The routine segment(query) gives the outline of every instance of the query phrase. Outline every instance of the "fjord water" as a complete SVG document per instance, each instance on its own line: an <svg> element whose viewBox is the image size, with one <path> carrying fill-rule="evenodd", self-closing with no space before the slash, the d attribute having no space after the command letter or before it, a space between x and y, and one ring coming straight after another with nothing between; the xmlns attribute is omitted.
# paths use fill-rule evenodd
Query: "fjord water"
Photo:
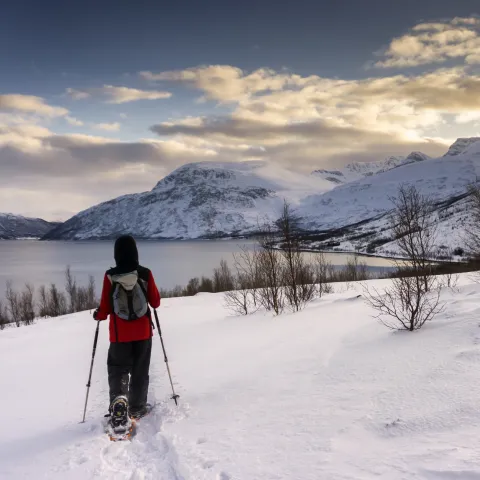
<svg viewBox="0 0 480 480"><path fill-rule="evenodd" d="M11 280L16 289L20 289L27 282L37 287L54 283L63 288L65 281L65 269L68 264L80 285L87 284L89 274L94 276L98 290L100 290L104 272L115 264L113 257L113 241L66 242L60 241L45 242L32 240L18 240L14 241L0 241L0 298L4 297L6 281ZM195 241L138 241L140 262L152 270L159 287L164 289L186 284L190 278L197 276L211 276L213 270L223 258L232 264L232 254L239 251L242 246L253 248L253 240L239 240ZM387 259L364 257L363 259L372 270L388 268L392 263ZM334 265L344 265L349 255L338 253L327 253L327 258Z"/></svg>

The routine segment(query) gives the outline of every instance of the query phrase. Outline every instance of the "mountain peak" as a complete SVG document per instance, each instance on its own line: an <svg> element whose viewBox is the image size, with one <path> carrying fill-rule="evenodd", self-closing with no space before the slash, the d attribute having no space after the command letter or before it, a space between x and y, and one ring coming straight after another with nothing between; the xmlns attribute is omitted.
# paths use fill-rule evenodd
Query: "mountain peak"
<svg viewBox="0 0 480 480"><path fill-rule="evenodd" d="M471 145L475 143L480 142L480 137L472 137L468 138L458 138L450 147L448 151L444 156L455 156L461 154L467 150Z"/></svg>
<svg viewBox="0 0 480 480"><path fill-rule="evenodd" d="M422 152L414 151L409 154L406 158L406 162L405 163L415 162L424 161L429 159L432 158Z"/></svg>

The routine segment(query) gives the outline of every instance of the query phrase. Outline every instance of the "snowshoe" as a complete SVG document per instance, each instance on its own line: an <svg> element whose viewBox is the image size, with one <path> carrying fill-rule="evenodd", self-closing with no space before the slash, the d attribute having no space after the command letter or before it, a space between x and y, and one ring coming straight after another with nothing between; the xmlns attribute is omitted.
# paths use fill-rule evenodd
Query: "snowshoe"
<svg viewBox="0 0 480 480"><path fill-rule="evenodd" d="M128 439L132 436L135 424L130 418L128 414L128 399L124 396L120 396L115 398L110 407L110 417L106 427L106 432L112 441L119 441Z"/></svg>

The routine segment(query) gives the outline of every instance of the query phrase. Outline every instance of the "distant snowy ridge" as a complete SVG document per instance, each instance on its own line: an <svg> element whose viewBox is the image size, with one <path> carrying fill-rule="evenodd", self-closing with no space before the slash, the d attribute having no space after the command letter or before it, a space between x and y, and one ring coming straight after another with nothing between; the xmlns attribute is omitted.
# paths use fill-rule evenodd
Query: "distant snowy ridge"
<svg viewBox="0 0 480 480"><path fill-rule="evenodd" d="M335 184L343 184L358 180L364 177L375 175L392 169L412 163L424 161L430 159L429 156L420 152L413 152L407 156L395 156L387 157L385 160L373 162L359 162L348 164L344 167L340 169L331 170L325 169L320 169L313 171L311 175L322 178Z"/></svg>
<svg viewBox="0 0 480 480"><path fill-rule="evenodd" d="M0 239L19 239L40 238L47 234L50 230L59 225L56 223L48 222L42 219L36 218L31 218L5 213L0 213Z"/></svg>
<svg viewBox="0 0 480 480"><path fill-rule="evenodd" d="M473 137L471 138L460 138L455 141L449 149L445 156L445 157L450 156L456 156L461 154L468 150L470 146L480 141L480 137Z"/></svg>

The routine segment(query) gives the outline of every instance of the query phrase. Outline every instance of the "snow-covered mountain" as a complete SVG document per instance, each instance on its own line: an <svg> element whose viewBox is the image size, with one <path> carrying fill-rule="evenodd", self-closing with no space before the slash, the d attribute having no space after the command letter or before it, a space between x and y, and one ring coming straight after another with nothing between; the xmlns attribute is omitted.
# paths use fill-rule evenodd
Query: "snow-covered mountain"
<svg viewBox="0 0 480 480"><path fill-rule="evenodd" d="M312 176L318 177L337 185L353 182L362 178L374 175L402 166L412 163L420 162L429 159L430 157L420 152L413 152L406 156L391 156L382 161L366 162L359 162L351 163L340 169L331 170L323 169L319 169L312 172Z"/></svg>
<svg viewBox="0 0 480 480"><path fill-rule="evenodd" d="M47 234L50 230L58 225L58 223L53 223L37 218L28 218L12 214L0 213L0 239L36 238L40 238Z"/></svg>
<svg viewBox="0 0 480 480"><path fill-rule="evenodd" d="M190 164L179 168L163 179L149 192L122 196L85 210L47 234L45 239L90 239L113 238L123 233L130 233L139 238L213 238L253 234L257 230L259 221L278 218L284 198L288 200L302 218L304 229L312 233L311 245L323 248L335 245L344 250L357 249L364 252L387 253L396 249L390 243L386 215L392 209L391 197L395 195L401 184L415 184L422 193L432 196L438 204L439 225L443 232L442 244L452 248L463 243L460 239L462 228L468 220L467 205L464 198L466 187L480 176L480 138L458 139L443 157L432 159L416 151L405 157L392 157L380 162L350 164L337 172L316 172L310 175L299 174L265 162L220 163L208 162ZM372 250L371 245L386 245Z"/></svg>
<svg viewBox="0 0 480 480"><path fill-rule="evenodd" d="M221 163L203 162L182 166L163 179L149 192L127 195L103 203L80 213L50 232L44 239L89 239L112 238L122 233L131 233L140 238L202 238L240 235L255 231L259 222L265 217L276 218L280 212L284 197L294 204L311 194L325 191L333 187L331 182L307 175L298 174L264 162Z"/></svg>
<svg viewBox="0 0 480 480"><path fill-rule="evenodd" d="M304 219L304 227L311 231L324 232L311 245L319 248L336 246L339 250L364 252L382 254L395 254L396 244L392 239L386 216L392 208L391 197L395 196L401 184L415 185L420 192L431 197L436 203L436 211L432 214L438 226L438 249L449 250L464 246L464 230L470 219L468 212L468 202L465 194L468 185L475 182L480 173L480 137L471 139L460 139L449 149L449 154L437 159L431 159L406 165L342 185L326 193L307 197L297 209Z"/></svg>

